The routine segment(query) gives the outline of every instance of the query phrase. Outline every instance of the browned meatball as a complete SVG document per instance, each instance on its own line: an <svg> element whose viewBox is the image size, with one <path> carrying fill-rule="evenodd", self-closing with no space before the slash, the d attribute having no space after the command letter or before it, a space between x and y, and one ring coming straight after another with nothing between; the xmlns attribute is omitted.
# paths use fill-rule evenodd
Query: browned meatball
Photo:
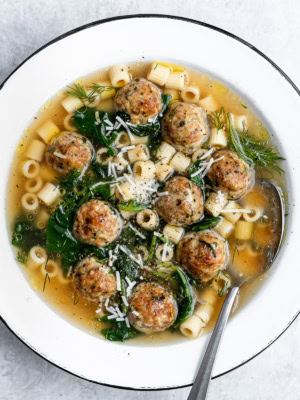
<svg viewBox="0 0 300 400"><path fill-rule="evenodd" d="M115 240L118 236L122 227L121 219L116 211L111 209L106 203L100 200L95 199L83 204L79 209L78 208L73 226L73 233L78 240L85 243L99 247L106 246Z"/></svg>
<svg viewBox="0 0 300 400"><path fill-rule="evenodd" d="M177 261L196 279L204 282L208 281L214 277L218 271L224 269L228 260L228 255L227 244L223 238L214 231L210 230L206 230L198 232L188 232L179 243L177 247L176 254Z"/></svg>
<svg viewBox="0 0 300 400"><path fill-rule="evenodd" d="M169 224L179 226L188 225L194 223L202 217L203 213L203 195L199 187L186 178L185 177L177 176L168 181L168 182L164 190L169 193L160 197L156 204L156 209L160 216Z"/></svg>
<svg viewBox="0 0 300 400"><path fill-rule="evenodd" d="M74 271L73 278L74 285L76 289L82 296L91 301L99 302L101 298L105 298L109 297L116 292L116 280L114 275L110 273L110 269L105 265L101 264L96 258L92 257L88 257L79 262Z"/></svg>
<svg viewBox="0 0 300 400"><path fill-rule="evenodd" d="M166 141L174 146L178 150L184 153L191 154L205 141L209 138L209 130L205 112L198 106L194 104L179 102L174 102L170 107L163 119L163 136Z"/></svg>
<svg viewBox="0 0 300 400"><path fill-rule="evenodd" d="M166 289L157 283L151 282L144 282L135 287L129 299L130 310L128 316L130 323L138 330L147 334L166 330L168 328L173 324L177 316L177 304L171 293Z"/></svg>
<svg viewBox="0 0 300 400"><path fill-rule="evenodd" d="M222 150L215 153L214 158L216 159L222 157L224 157L213 164L207 174L208 179L215 190L220 190L228 193L229 198L234 199L238 199L250 189L254 179L254 174L253 170L246 162L241 159L234 153L228 150Z"/></svg>
<svg viewBox="0 0 300 400"><path fill-rule="evenodd" d="M88 167L93 157L94 151L92 145L85 137L73 132L69 132L62 134L55 140L48 145L46 150L45 157L46 161L50 167L63 174L69 173L77 169L83 169Z"/></svg>
<svg viewBox="0 0 300 400"><path fill-rule="evenodd" d="M154 119L162 110L163 105L162 103L161 92L154 84L143 78L135 78L135 79L123 87L115 96L115 109L124 111L130 115L132 124L146 124L149 119Z"/></svg>

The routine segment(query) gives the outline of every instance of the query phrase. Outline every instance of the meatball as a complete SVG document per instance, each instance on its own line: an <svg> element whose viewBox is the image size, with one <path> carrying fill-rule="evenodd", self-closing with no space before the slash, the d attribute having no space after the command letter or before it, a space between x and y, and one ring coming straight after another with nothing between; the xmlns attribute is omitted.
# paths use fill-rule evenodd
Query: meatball
<svg viewBox="0 0 300 400"><path fill-rule="evenodd" d="M81 242L99 247L106 246L115 240L118 236L122 227L121 219L116 211L110 208L108 204L100 200L95 199L81 205L76 214L73 226L73 232L75 237Z"/></svg>
<svg viewBox="0 0 300 400"><path fill-rule="evenodd" d="M146 124L149 119L154 119L162 110L163 105L161 96L161 92L154 84L143 78L136 78L121 89L120 90L115 97L115 109L124 111L130 115L131 121L134 124Z"/></svg>
<svg viewBox="0 0 300 400"><path fill-rule="evenodd" d="M214 277L218 271L224 269L228 260L228 255L227 242L213 230L206 230L198 232L188 232L179 243L177 247L176 254L177 261L197 280L204 282L208 281Z"/></svg>
<svg viewBox="0 0 300 400"><path fill-rule="evenodd" d="M109 297L116 292L116 280L114 275L110 273L110 269L105 265L100 263L96 258L92 257L87 257L79 262L74 271L73 277L73 281L75 288L82 296L91 301L99 302L101 298L105 298Z"/></svg>
<svg viewBox="0 0 300 400"><path fill-rule="evenodd" d="M144 282L135 287L129 299L129 304L130 310L128 316L130 323L138 330L147 334L163 331L170 327L174 322L177 316L177 304L171 293L168 290L157 283L151 282Z"/></svg>
<svg viewBox="0 0 300 400"><path fill-rule="evenodd" d="M207 177L215 190L219 190L228 193L228 197L232 199L238 199L249 190L253 182L254 174L253 170L246 162L241 159L234 153L228 150L222 150L215 153L214 158L222 158L213 164L207 173Z"/></svg>
<svg viewBox="0 0 300 400"><path fill-rule="evenodd" d="M192 154L195 150L201 146L201 144L209 138L209 129L205 112L198 106L194 104L179 102L174 102L170 107L163 119L162 127L164 140L174 146L177 150L187 154Z"/></svg>
<svg viewBox="0 0 300 400"><path fill-rule="evenodd" d="M177 176L168 181L168 182L164 190L169 193L160 197L156 204L156 209L159 215L169 224L179 226L188 225L194 223L202 217L203 213L203 204L204 202L203 195L199 187L186 178L181 176Z"/></svg>
<svg viewBox="0 0 300 400"><path fill-rule="evenodd" d="M92 145L85 137L73 132L69 132L61 135L47 146L45 157L46 161L51 168L63 174L67 174L77 169L82 169L87 168L93 158L94 152Z"/></svg>

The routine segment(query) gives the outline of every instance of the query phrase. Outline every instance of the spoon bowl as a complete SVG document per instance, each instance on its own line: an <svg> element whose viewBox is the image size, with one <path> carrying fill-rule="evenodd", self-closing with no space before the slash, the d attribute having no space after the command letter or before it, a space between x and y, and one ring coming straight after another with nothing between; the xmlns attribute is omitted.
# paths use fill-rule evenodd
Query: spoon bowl
<svg viewBox="0 0 300 400"><path fill-rule="evenodd" d="M281 189L270 181L266 179L259 179L256 184L262 188L266 194L269 204L271 204L270 210L270 215L263 215L264 219L273 221L274 239L272 245L268 247L266 262L257 274L246 274L240 271L235 267L233 262L227 267L230 274L232 284L228 292L216 324L213 331L191 391L188 400L205 400L207 396L213 368L221 340L235 299L241 286L248 281L255 278L270 268L278 254L280 250L284 235L285 221L285 207Z"/></svg>

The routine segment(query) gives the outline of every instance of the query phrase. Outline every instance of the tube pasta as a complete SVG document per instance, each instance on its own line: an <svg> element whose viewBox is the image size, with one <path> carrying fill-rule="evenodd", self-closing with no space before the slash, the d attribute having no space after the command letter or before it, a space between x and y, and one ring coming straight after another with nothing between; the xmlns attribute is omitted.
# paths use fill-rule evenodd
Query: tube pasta
<svg viewBox="0 0 300 400"><path fill-rule="evenodd" d="M171 104L176 101L179 101L180 99L179 91L174 89L164 89L163 92L163 94L169 95L172 96L172 97L169 104Z"/></svg>
<svg viewBox="0 0 300 400"><path fill-rule="evenodd" d="M131 141L127 133L128 132L123 131L122 130L115 141L115 146L118 148L122 148L130 145L131 143ZM133 134L132 136L134 136Z"/></svg>
<svg viewBox="0 0 300 400"><path fill-rule="evenodd" d="M136 221L140 226L147 230L153 230L158 226L159 220L158 214L154 211L150 209L145 209L137 213Z"/></svg>
<svg viewBox="0 0 300 400"><path fill-rule="evenodd" d="M40 165L37 161L33 160L28 160L22 163L21 164L21 173L27 178L34 178L39 174L40 170Z"/></svg>
<svg viewBox="0 0 300 400"><path fill-rule="evenodd" d="M192 157L192 161L195 162L199 160L205 153L207 153L208 150L200 148L201 149L199 149L193 153ZM208 160L211 158L209 157L206 159Z"/></svg>
<svg viewBox="0 0 300 400"><path fill-rule="evenodd" d="M131 143L132 145L143 144L147 144L149 140L148 136L137 136L133 134L131 134L132 138L131 139Z"/></svg>
<svg viewBox="0 0 300 400"><path fill-rule="evenodd" d="M165 83L165 87L170 89L174 89L181 90L184 88L185 84L185 73L183 72L173 72L175 73L170 73L166 82Z"/></svg>
<svg viewBox="0 0 300 400"><path fill-rule="evenodd" d="M182 334L187 337L191 339L194 339L198 337L202 330L205 325L201 319L198 316L193 314L182 323L179 328Z"/></svg>
<svg viewBox="0 0 300 400"><path fill-rule="evenodd" d="M58 268L57 275L56 274L56 279L62 284L66 285L71 283L71 281L70 277L66 277L64 276L61 268Z"/></svg>
<svg viewBox="0 0 300 400"><path fill-rule="evenodd" d="M165 142L162 142L159 147L156 153L156 158L163 164L168 164L176 152L176 149L172 146L169 144Z"/></svg>
<svg viewBox="0 0 300 400"><path fill-rule="evenodd" d="M236 239L243 240L249 240L252 238L253 234L254 225L253 222L241 221L241 220L236 223L235 234Z"/></svg>
<svg viewBox="0 0 300 400"><path fill-rule="evenodd" d="M27 264L26 262L27 267L31 269L35 269L45 264L47 258L47 254L45 250L41 247L39 246L35 246L31 248L28 255Z"/></svg>
<svg viewBox="0 0 300 400"><path fill-rule="evenodd" d="M205 210L210 214L215 217L219 216L222 210L226 204L227 202L227 195L221 192L215 193L216 192L211 192L205 203Z"/></svg>
<svg viewBox="0 0 300 400"><path fill-rule="evenodd" d="M70 113L66 115L64 119L63 124L64 126L67 131L75 131L77 130L74 126L72 122L72 121L74 114L75 113Z"/></svg>
<svg viewBox="0 0 300 400"><path fill-rule="evenodd" d="M97 85L106 87L106 89L102 91L99 95L100 99L100 101L102 101L113 98L115 95L116 92L114 87L113 89L111 82L109 81L101 81L103 82L98 82Z"/></svg>
<svg viewBox="0 0 300 400"><path fill-rule="evenodd" d="M50 279L56 277L58 274L59 268L60 270L59 266L54 260L48 259L48 260L45 265L41 265L41 270L42 274L46 276L47 274Z"/></svg>
<svg viewBox="0 0 300 400"><path fill-rule="evenodd" d="M225 218L221 217L221 221L219 222L215 228L215 229L222 237L226 239L227 238L230 236L234 229L234 227L233 223L229 221Z"/></svg>
<svg viewBox="0 0 300 400"><path fill-rule="evenodd" d="M117 199L121 201L122 202L127 202L127 201L135 199L136 195L136 187L133 185L129 183L131 182L126 181L116 186L115 194L116 194Z"/></svg>
<svg viewBox="0 0 300 400"><path fill-rule="evenodd" d="M179 152L177 152L173 157L171 160L170 164L177 172L182 173L186 172L191 162L191 161L190 157L186 156L183 154Z"/></svg>
<svg viewBox="0 0 300 400"><path fill-rule="evenodd" d="M163 235L171 242L177 245L184 235L184 228L167 224L164 228L163 231Z"/></svg>
<svg viewBox="0 0 300 400"><path fill-rule="evenodd" d="M224 273L219 273L212 281L212 287L218 294L224 287L224 285L226 285L225 288L227 290L223 291L226 292L229 288L231 285L231 279L229 275Z"/></svg>
<svg viewBox="0 0 300 400"><path fill-rule="evenodd" d="M38 162L41 162L43 158L46 147L46 145L42 142L39 140L35 139L31 141L29 146L25 154L28 158L34 160Z"/></svg>
<svg viewBox="0 0 300 400"><path fill-rule="evenodd" d="M158 61L157 63L160 65L164 66L169 68L171 72L185 72L185 67L180 65L175 64L167 62Z"/></svg>
<svg viewBox="0 0 300 400"><path fill-rule="evenodd" d="M28 212L36 211L39 207L39 201L37 197L34 193L26 193L22 196L21 201L21 203L24 210Z"/></svg>
<svg viewBox="0 0 300 400"><path fill-rule="evenodd" d="M35 176L37 177L31 178L25 181L25 185L24 186L26 191L30 193L35 193L39 191L42 188L43 182L40 176Z"/></svg>
<svg viewBox="0 0 300 400"><path fill-rule="evenodd" d="M149 72L148 70L147 78L148 80L157 84L161 86L165 85L169 77L170 73L170 68L165 66L163 66L158 63L154 62L151 66Z"/></svg>
<svg viewBox="0 0 300 400"><path fill-rule="evenodd" d="M143 144L138 144L135 148L128 151L128 157L130 162L133 163L137 161L146 161L150 159L150 155L149 150L147 146Z"/></svg>
<svg viewBox="0 0 300 400"><path fill-rule="evenodd" d="M160 162L155 164L156 173L156 177L158 181L163 182L167 180L174 172L174 168L171 166L167 164L164 164Z"/></svg>
<svg viewBox="0 0 300 400"><path fill-rule="evenodd" d="M41 209L37 215L35 221L36 226L40 229L44 229L46 226L50 217L50 215L48 211L44 209Z"/></svg>
<svg viewBox="0 0 300 400"><path fill-rule="evenodd" d="M198 103L204 110L206 113L218 111L218 106L215 100L212 95L209 95L204 98L200 99L200 100Z"/></svg>
<svg viewBox="0 0 300 400"><path fill-rule="evenodd" d="M198 87L190 86L188 86L181 91L181 97L183 100L184 101L190 103L196 103L199 101L200 95L200 91Z"/></svg>
<svg viewBox="0 0 300 400"><path fill-rule="evenodd" d="M107 155L108 148L99 148L96 153L96 160L99 164L104 165L108 165L110 161L111 162L113 161L113 157Z"/></svg>
<svg viewBox="0 0 300 400"><path fill-rule="evenodd" d="M83 107L83 105L82 101L78 98L71 95L67 95L62 101L61 104L64 109L69 113L73 113L74 112L78 109L82 107Z"/></svg>
<svg viewBox="0 0 300 400"><path fill-rule="evenodd" d="M137 212L133 211L129 211L121 210L119 211L123 219L127 220L135 216L136 216Z"/></svg>
<svg viewBox="0 0 300 400"><path fill-rule="evenodd" d="M128 71L128 67L124 64L117 64L119 65L112 66L109 70L109 76L113 87L121 87L125 85L129 82L130 82L130 77Z"/></svg>
<svg viewBox="0 0 300 400"><path fill-rule="evenodd" d="M140 245L142 246L138 246L135 250L135 254L137 255L141 255L141 256L143 260L147 260L149 255L149 253L148 249L144 246Z"/></svg>
<svg viewBox="0 0 300 400"><path fill-rule="evenodd" d="M44 186L37 194L37 197L44 203L48 206L52 204L55 200L57 200L60 195L60 192L57 186L53 185L54 184L47 182Z"/></svg>
<svg viewBox="0 0 300 400"><path fill-rule="evenodd" d="M55 136L60 132L58 127L50 120L46 122L37 130L38 135L43 139L46 144L48 144L54 136Z"/></svg>
<svg viewBox="0 0 300 400"><path fill-rule="evenodd" d="M145 180L154 179L156 174L155 164L151 161L150 160L146 161L139 161L135 162L133 169L133 173L134 177L138 180Z"/></svg>
<svg viewBox="0 0 300 400"><path fill-rule="evenodd" d="M172 259L174 255L174 251L171 245L170 245L166 243L158 246L155 252L156 258L161 261L166 262L171 260Z"/></svg>
<svg viewBox="0 0 300 400"><path fill-rule="evenodd" d="M226 219L227 220L234 224L240 219L242 214L240 212L226 213L222 213L221 211L221 215L223 215ZM233 201L229 201L225 207L224 206L224 210L232 210L236 209L237 211L241 208L239 204Z"/></svg>
<svg viewBox="0 0 300 400"><path fill-rule="evenodd" d="M215 147L216 149L220 149L228 147L227 146L227 139L226 132L222 129L212 128L210 132L210 136L209 143L211 147Z"/></svg>
<svg viewBox="0 0 300 400"><path fill-rule="evenodd" d="M243 132L246 128L247 130L247 117L244 115L238 115L240 116L236 116L234 120L234 125L237 130Z"/></svg>
<svg viewBox="0 0 300 400"><path fill-rule="evenodd" d="M124 153L120 153L113 158L113 162L118 170L120 171L124 171L126 169L129 164L130 163L126 160L125 155Z"/></svg>
<svg viewBox="0 0 300 400"><path fill-rule="evenodd" d="M243 219L249 222L254 222L261 218L263 214L263 209L259 207L255 206L250 206L252 207L247 207L248 210L248 208L252 211L251 214L247 213L243 213Z"/></svg>

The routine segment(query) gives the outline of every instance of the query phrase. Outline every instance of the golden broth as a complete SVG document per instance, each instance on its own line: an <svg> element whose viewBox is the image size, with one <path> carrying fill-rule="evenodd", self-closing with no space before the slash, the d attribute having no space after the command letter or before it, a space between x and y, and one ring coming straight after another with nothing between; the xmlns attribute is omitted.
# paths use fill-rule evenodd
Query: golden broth
<svg viewBox="0 0 300 400"><path fill-rule="evenodd" d="M37 291L47 304L77 326L82 327L91 334L99 335L102 324L94 320L98 306L86 300L75 292L71 282L62 283L58 276L47 280L39 268L34 270L22 265L24 271L32 288ZM45 104L25 132L18 145L12 166L7 195L7 215L9 226L12 228L15 217L22 212L20 199L25 192L24 185L26 179L20 174L20 165L26 158L24 153L32 139L40 139L35 131L45 122L50 119L56 124L61 132L66 130L63 122L67 113L60 103L65 95L65 90L58 93ZM226 110L238 115L242 114L246 116L250 135L261 140L269 140L269 134L261 122L239 96L230 90L221 83L204 74L189 69L189 85L199 86L201 99L209 94L213 96L219 107L224 106ZM250 255L250 247L241 248L235 255L233 260L233 254L237 245L234 235L229 237L231 262L244 273L248 273L250 268L250 273L258 272L265 255L256 253L254 249ZM267 277L267 273L241 287L239 298L238 308L251 298ZM160 334L139 337L133 341L137 343L153 343L157 344L176 339L183 338L179 333L171 333L167 331ZM270 227L267 222L258 222L255 227L255 235L258 239L258 245L266 246L270 236ZM107 69L76 81L85 85L100 81L108 80L108 69ZM129 64L129 70L133 77L145 76L149 67L148 63L135 63ZM246 200L258 205L264 205L264 196L252 191L241 200L241 204ZM225 296L219 298L213 315L203 332L205 332L213 328ZM56 173L50 170L43 160L41 164L42 173L45 181L55 182ZM107 111L113 111L113 99L108 99L99 103L97 109ZM275 173L272 178L284 189L284 179L279 175ZM42 228L41 222L37 220L37 213L31 213L26 216ZM269 177L269 173L259 170L256 175ZM41 206L40 209L47 211L47 207ZM198 296L201 297L201 290Z"/></svg>

